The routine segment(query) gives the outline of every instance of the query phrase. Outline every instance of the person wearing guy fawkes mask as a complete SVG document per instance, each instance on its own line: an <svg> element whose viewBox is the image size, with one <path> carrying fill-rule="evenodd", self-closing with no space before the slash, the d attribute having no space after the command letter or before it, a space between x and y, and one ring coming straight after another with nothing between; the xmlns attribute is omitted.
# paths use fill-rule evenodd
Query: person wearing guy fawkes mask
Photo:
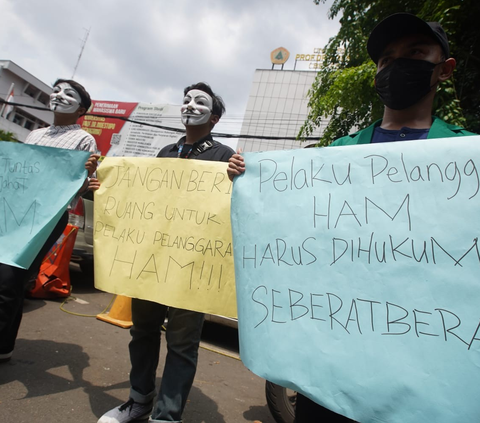
<svg viewBox="0 0 480 423"><path fill-rule="evenodd" d="M131 364L130 381L130 397L128 401L104 414L97 423L125 423L137 421L150 417L149 422L181 422L183 412L196 372L199 345L204 318L203 313L180 309L149 301L133 298L132 303L132 319L131 340L129 347ZM212 139L211 131L226 110L222 98L214 93L208 84L198 83L185 88L183 103L181 107L181 118L187 132L177 143L166 146L159 153L157 157L219 161L227 162L234 152L231 148ZM166 328L167 354L159 392L156 393L155 381L160 351L161 328L168 313L168 323ZM97 179L91 179L90 189L98 189L100 185Z"/></svg>
<svg viewBox="0 0 480 423"><path fill-rule="evenodd" d="M80 125L76 123L79 117L86 113L91 104L90 96L83 86L72 80L59 79L55 83L50 99L50 108L54 114L54 125L34 130L28 136L24 144L30 144L76 150L88 151L92 153L85 165L89 177L93 174L97 166L97 162L99 157L96 153L97 148L95 140L91 135L81 129ZM68 212L65 211L28 269L22 269L2 263L0 258L0 363L5 363L11 360L22 317L24 295L31 277L35 277L46 254L62 234L68 222ZM86 190L88 183L88 177L80 191ZM50 188L46 186L46 190Z"/></svg>
<svg viewBox="0 0 480 423"><path fill-rule="evenodd" d="M381 100L385 105L383 118L367 128L339 139L332 143L333 146L431 138L443 138L470 135L476 135L458 126L448 124L432 114L433 103L438 85L452 76L456 63L455 59L451 57L446 33L438 22L426 22L414 15L406 13L397 13L386 18L373 29L367 43L367 51L377 66L377 73L375 79L375 88Z"/></svg>
<svg viewBox="0 0 480 423"><path fill-rule="evenodd" d="M58 79L53 86L53 91L50 97L50 108L54 114L54 122L51 126L32 131L28 136L25 143L30 144L87 151L95 153L97 148L95 140L92 135L82 129L77 120L86 113L91 104L90 96L83 86L76 81L63 79Z"/></svg>

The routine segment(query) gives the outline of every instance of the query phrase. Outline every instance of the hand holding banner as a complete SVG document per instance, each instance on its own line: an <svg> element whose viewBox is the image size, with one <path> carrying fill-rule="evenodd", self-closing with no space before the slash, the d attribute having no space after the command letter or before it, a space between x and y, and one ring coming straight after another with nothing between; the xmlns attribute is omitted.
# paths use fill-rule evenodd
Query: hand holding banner
<svg viewBox="0 0 480 423"><path fill-rule="evenodd" d="M232 317L236 317L236 308L230 220L230 201L231 185L226 173L226 163L164 158L113 158L107 157L97 171L98 177L102 183L95 196L95 279L97 288L121 295L145 299L180 308Z"/></svg>
<svg viewBox="0 0 480 423"><path fill-rule="evenodd" d="M28 268L38 253L68 205L84 182L86 177L85 163L90 153L82 151L70 150L0 141L0 262L22 268Z"/></svg>

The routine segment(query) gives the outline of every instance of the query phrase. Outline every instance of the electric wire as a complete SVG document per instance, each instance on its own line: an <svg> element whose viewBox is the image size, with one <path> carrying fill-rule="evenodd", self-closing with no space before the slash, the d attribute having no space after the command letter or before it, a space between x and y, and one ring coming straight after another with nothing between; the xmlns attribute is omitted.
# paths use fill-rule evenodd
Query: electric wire
<svg viewBox="0 0 480 423"><path fill-rule="evenodd" d="M104 310L97 314L92 315L73 312L65 309L64 307L68 302L77 300L77 298L71 295L65 299L61 304L59 309L68 314L77 316L82 317L94 317L96 318L98 314L103 314L107 312L107 311L113 303L115 298L116 298L116 295L113 295L111 300L109 304L104 308ZM70 294L72 291L71 289Z"/></svg>
<svg viewBox="0 0 480 423"><path fill-rule="evenodd" d="M126 117L120 116L102 114L86 113L85 116L90 116L107 118L116 119L145 126L157 128L172 132L181 133L185 133L185 129L177 128L169 126L154 124L142 121L134 120ZM230 134L226 133L212 132L212 136L219 138L233 138L252 139L275 140L286 140L299 141L298 137L278 136L244 134ZM14 106L30 108L42 111L49 111L51 109L42 107L12 102L8 102L0 98L0 104L10 105ZM307 141L318 141L320 137L307 137L300 139Z"/></svg>
<svg viewBox="0 0 480 423"><path fill-rule="evenodd" d="M71 301L75 301L77 298L71 295L62 302L60 306L60 310L68 314L80 317L96 317L97 314L92 315L73 312L65 309L64 305ZM240 361L240 358L232 354L213 348L200 344L200 348L212 352ZM103 314L107 312L107 311L113 303L116 296L117 295L113 295L111 300L109 304L98 314ZM162 324L162 330L166 332L166 327Z"/></svg>

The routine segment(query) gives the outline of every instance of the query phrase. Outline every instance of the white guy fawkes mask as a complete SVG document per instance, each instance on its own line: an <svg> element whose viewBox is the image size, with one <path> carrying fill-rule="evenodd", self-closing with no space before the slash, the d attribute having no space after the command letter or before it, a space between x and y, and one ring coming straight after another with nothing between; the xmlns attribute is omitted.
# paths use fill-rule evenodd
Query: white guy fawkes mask
<svg viewBox="0 0 480 423"><path fill-rule="evenodd" d="M188 92L185 97L181 109L181 118L184 125L201 125L208 122L212 113L213 101L212 97L205 92L197 89L193 89Z"/></svg>
<svg viewBox="0 0 480 423"><path fill-rule="evenodd" d="M62 82L54 87L54 91L50 96L50 109L55 112L60 113L73 113L79 109L81 101L81 98L77 91L68 83Z"/></svg>

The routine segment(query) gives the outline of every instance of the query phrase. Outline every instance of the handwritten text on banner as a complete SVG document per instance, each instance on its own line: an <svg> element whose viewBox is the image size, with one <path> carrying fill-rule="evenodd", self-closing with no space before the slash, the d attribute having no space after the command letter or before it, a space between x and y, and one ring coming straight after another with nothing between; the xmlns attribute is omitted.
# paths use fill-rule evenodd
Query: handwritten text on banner
<svg viewBox="0 0 480 423"><path fill-rule="evenodd" d="M86 152L0 141L0 262L22 268L28 268L36 256L64 212L67 206L85 181L86 173L84 165L90 153Z"/></svg>
<svg viewBox="0 0 480 423"><path fill-rule="evenodd" d="M226 173L226 164L199 160L186 160L163 158L106 158L98 169L101 186L95 196L95 285L100 289L122 295L154 301L171 306L236 318L236 306L230 219L230 205L231 185Z"/></svg>
<svg viewBox="0 0 480 423"><path fill-rule="evenodd" d="M245 154L246 174L235 181L232 198L232 222L242 360L253 371L264 378L302 392L320 404L360 422L378 421L394 423L477 421L480 415L478 372L480 364L480 279L480 253L478 243L480 232L480 137L460 138Z"/></svg>

